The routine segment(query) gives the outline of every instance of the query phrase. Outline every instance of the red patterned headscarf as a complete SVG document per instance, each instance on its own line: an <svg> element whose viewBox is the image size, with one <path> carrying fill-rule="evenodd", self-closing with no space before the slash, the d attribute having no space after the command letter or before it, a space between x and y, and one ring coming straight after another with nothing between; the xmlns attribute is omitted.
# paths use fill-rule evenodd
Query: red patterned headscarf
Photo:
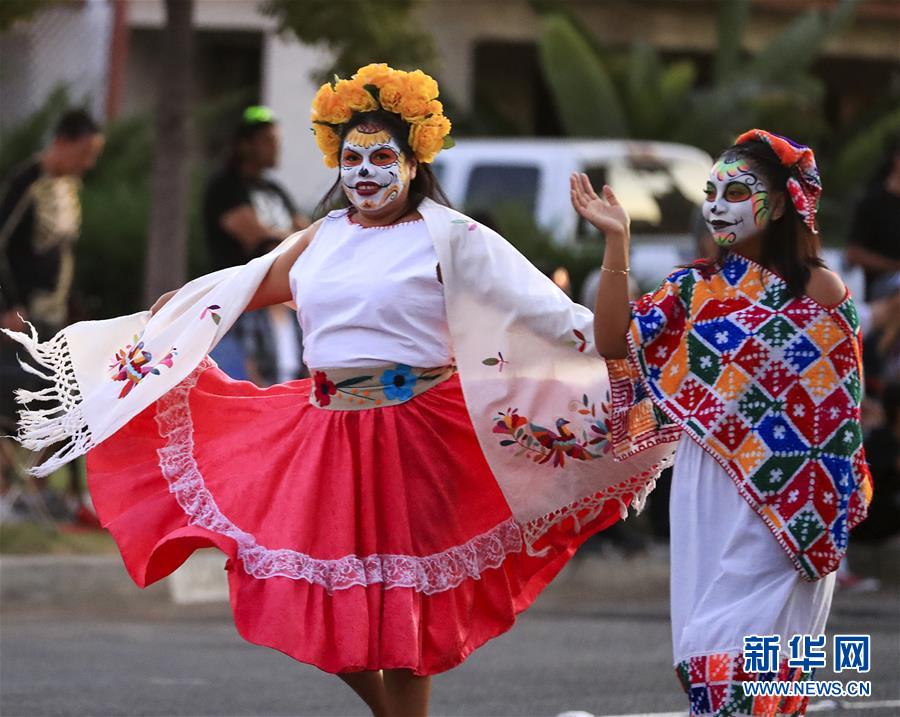
<svg viewBox="0 0 900 717"><path fill-rule="evenodd" d="M787 187L792 203L811 232L818 233L815 223L815 219L822 190L822 186L813 151L809 147L797 143L785 137L759 129L752 129L740 135L735 141L736 145L755 140L766 142L779 158L782 164L789 169L791 175L787 182Z"/></svg>

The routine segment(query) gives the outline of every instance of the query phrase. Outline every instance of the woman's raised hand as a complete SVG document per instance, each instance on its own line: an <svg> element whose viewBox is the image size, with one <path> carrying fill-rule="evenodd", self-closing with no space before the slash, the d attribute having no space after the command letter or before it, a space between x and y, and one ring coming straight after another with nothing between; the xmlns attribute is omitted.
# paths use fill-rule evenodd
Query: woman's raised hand
<svg viewBox="0 0 900 717"><path fill-rule="evenodd" d="M619 236L627 239L629 232L630 219L624 208L620 205L611 188L606 184L602 189L602 196L597 195L587 175L583 173L570 175L571 201L574 209L586 220L607 236Z"/></svg>

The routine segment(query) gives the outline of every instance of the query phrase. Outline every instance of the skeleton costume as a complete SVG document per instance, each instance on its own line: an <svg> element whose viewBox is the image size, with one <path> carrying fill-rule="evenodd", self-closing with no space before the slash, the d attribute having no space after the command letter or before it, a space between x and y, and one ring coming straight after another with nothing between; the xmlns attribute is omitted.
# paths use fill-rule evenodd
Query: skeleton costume
<svg viewBox="0 0 900 717"><path fill-rule="evenodd" d="M607 426L609 381L591 340L593 314L570 300L498 234L459 213L426 198L417 208L423 219L382 227L362 228L343 210L328 215L289 273L312 378L262 388L228 378L206 356L247 305L275 259L297 236L264 257L190 281L159 312L73 325L46 343L15 333L51 386L42 392L22 392L21 439L31 448L66 441L37 472L43 473L88 451L89 486L100 520L114 535L132 579L142 587L170 574L197 548L213 546L225 552L235 624L243 637L330 672L407 668L422 676L451 669L487 640L507 630L588 536L626 516L628 505L641 503L673 451L663 443L625 461L614 460ZM380 107L404 117L418 161L431 161L450 131L428 77L376 65L319 92L315 112L317 140L334 167L338 148L331 126ZM385 190L374 167L392 166L389 143L365 127L352 137L359 152L347 154L341 173L364 202Z"/></svg>
<svg viewBox="0 0 900 717"><path fill-rule="evenodd" d="M735 252L718 265L702 262L671 274L657 291L633 304L628 359L611 362L613 414L611 429L616 452L624 458L665 442L678 442L670 499L672 631L675 669L690 699L691 715L793 715L806 713L806 698L745 696L742 683L754 680L807 680L812 675L788 664L788 646L793 634L823 634L830 606L836 568L846 550L849 530L864 518L873 490L860 432L861 352L858 319L849 293L835 306L823 306L807 296L793 297L781 277ZM731 246L765 225L766 189L746 162L725 157L713 167L704 211L717 244ZM741 136L736 143L759 139L768 143L792 173L787 189L805 224L814 231L815 207L820 189L811 150L756 129ZM747 673L742 655L744 636L778 635L783 655L775 673ZM747 206L728 210L726 202L742 203Z"/></svg>

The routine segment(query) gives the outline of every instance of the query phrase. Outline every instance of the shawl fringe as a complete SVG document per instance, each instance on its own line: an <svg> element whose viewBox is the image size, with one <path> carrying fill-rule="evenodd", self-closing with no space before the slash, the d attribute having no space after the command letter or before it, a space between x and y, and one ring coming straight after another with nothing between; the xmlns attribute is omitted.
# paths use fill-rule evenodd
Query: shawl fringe
<svg viewBox="0 0 900 717"><path fill-rule="evenodd" d="M599 516L612 500L618 504L620 518L625 521L629 516L629 506L634 509L635 514L639 514L643 511L648 497L654 489L662 471L674 464L674 452L670 452L658 463L644 473L634 476L627 482L593 495L582 498L536 519L521 524L526 551L529 555L540 557L548 553L549 547L538 548L537 544L548 531L567 520L572 520L575 533L580 533L583 527Z"/></svg>
<svg viewBox="0 0 900 717"><path fill-rule="evenodd" d="M20 388L15 391L16 402L26 407L19 411L17 439L28 450L39 452L54 446L59 446L38 465L27 470L36 477L46 477L74 458L87 452L94 444L88 424L81 411L82 395L76 380L73 362L65 335L61 332L48 341L40 342L35 326L25 321L29 334L2 329L5 334L25 348L34 366L17 356L19 363L23 370L52 384L46 388L35 391ZM32 407L33 402L43 407Z"/></svg>

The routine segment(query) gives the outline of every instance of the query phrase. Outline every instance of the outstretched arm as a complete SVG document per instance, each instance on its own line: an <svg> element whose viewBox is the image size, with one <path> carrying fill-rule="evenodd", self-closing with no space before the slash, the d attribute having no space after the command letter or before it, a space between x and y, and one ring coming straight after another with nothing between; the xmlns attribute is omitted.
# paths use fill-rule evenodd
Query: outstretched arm
<svg viewBox="0 0 900 717"><path fill-rule="evenodd" d="M323 220L320 219L308 227L293 240L294 244L282 253L274 262L245 310L252 311L267 306L291 301L292 297L289 281L289 273L296 260L310 244Z"/></svg>
<svg viewBox="0 0 900 717"><path fill-rule="evenodd" d="M319 220L292 238L288 237L285 242L293 242L273 263L259 287L244 311L250 311L271 305L288 302L292 300L289 282L289 271L300 255L310 244L322 220ZM159 297L150 309L151 315L156 314L179 290L173 290Z"/></svg>
<svg viewBox="0 0 900 717"><path fill-rule="evenodd" d="M576 211L584 218L605 234L606 240L602 267L594 314L594 330L595 344L599 353L606 358L614 359L626 357L628 352L626 337L631 317L631 312L628 295L628 255L630 219L609 186L603 186L602 197L597 195L586 174L573 174L570 180L572 204Z"/></svg>

